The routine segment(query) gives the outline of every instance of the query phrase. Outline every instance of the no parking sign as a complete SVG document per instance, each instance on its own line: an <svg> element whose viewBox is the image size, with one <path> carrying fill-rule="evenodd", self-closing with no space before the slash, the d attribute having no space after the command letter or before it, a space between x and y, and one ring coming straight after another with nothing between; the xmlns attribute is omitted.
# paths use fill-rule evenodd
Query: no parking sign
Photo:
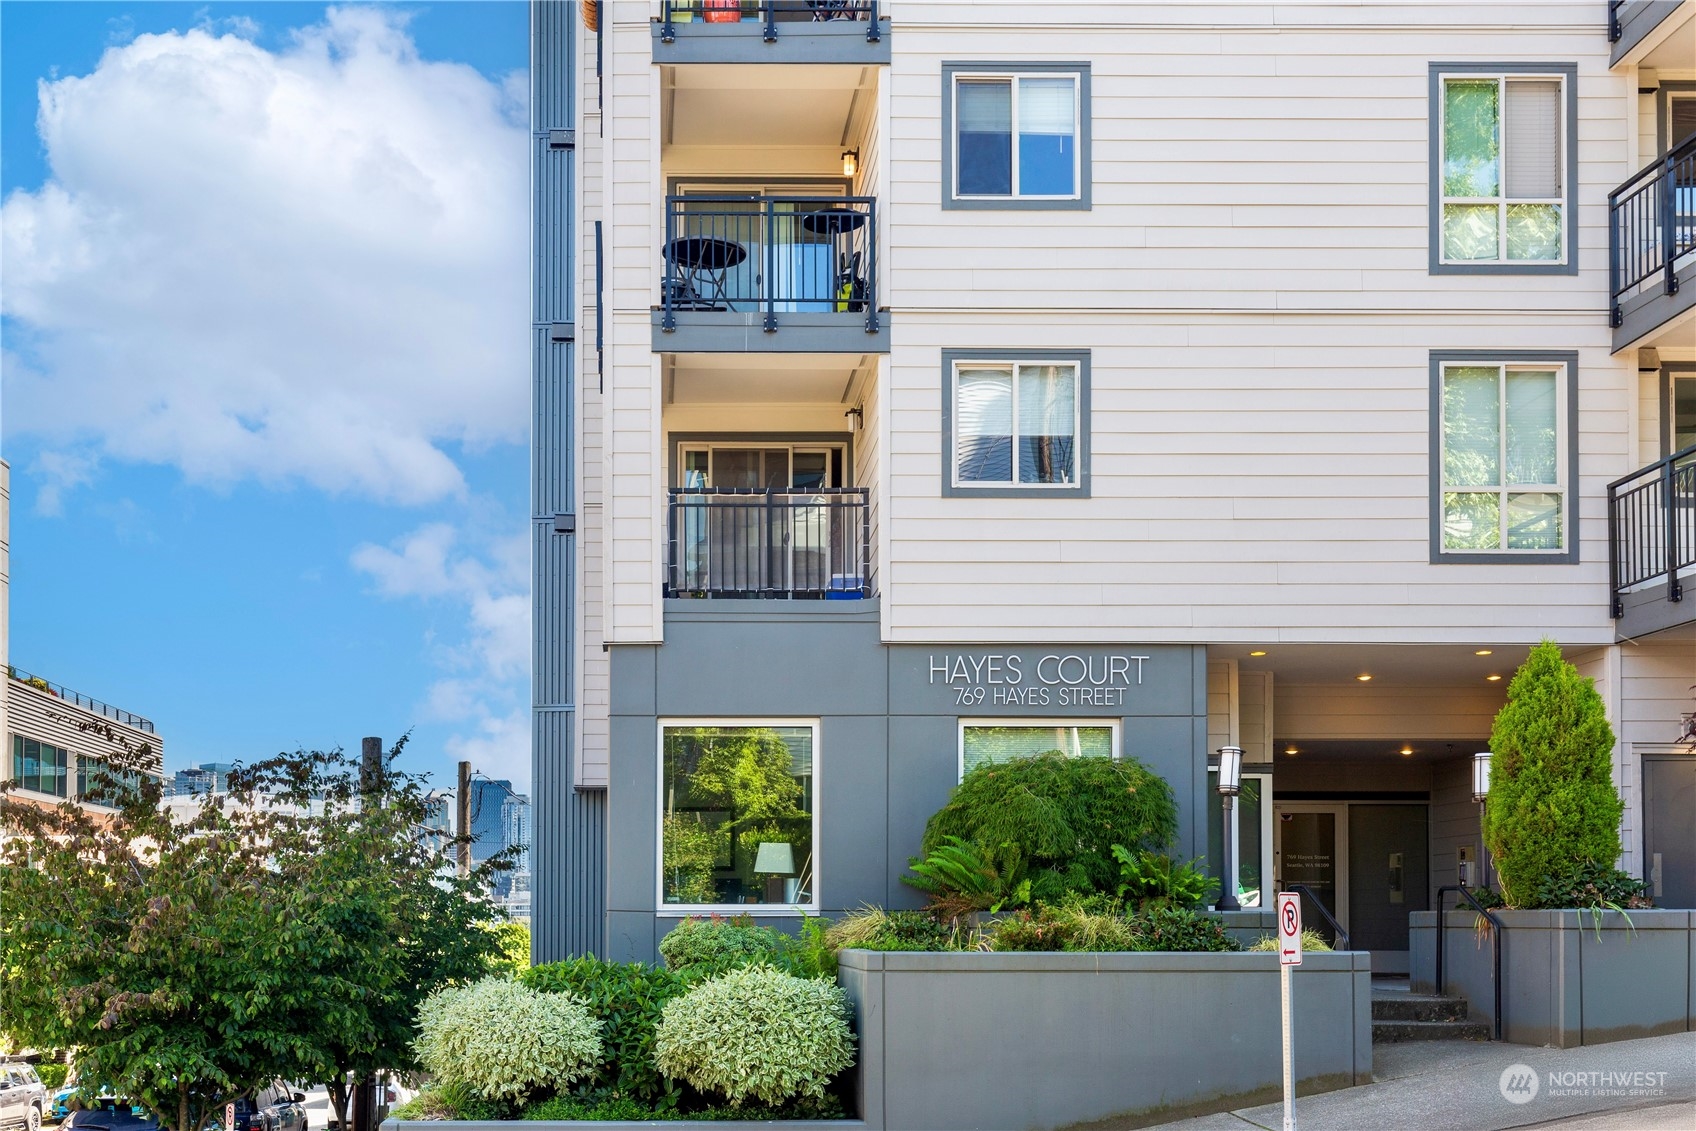
<svg viewBox="0 0 1696 1131"><path fill-rule="evenodd" d="M1293 966L1302 964L1301 925L1301 914L1299 896L1294 893L1280 892L1277 896L1277 915L1280 961L1282 965Z"/></svg>

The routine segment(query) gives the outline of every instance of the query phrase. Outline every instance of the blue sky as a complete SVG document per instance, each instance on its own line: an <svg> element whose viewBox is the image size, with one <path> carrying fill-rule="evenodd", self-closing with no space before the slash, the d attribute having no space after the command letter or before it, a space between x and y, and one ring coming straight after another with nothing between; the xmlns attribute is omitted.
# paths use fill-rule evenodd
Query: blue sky
<svg viewBox="0 0 1696 1131"><path fill-rule="evenodd" d="M527 373L524 224L526 9L523 3L319 4L6 3L0 4L0 190L4 194L3 450L12 467L11 663L157 721L171 768L413 733L408 762L447 783L457 757L492 775L528 780Z"/></svg>

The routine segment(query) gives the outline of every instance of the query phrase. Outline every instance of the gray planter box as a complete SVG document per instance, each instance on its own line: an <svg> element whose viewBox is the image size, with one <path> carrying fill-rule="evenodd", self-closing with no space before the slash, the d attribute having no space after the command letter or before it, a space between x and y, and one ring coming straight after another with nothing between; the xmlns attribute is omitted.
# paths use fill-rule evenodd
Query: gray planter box
<svg viewBox="0 0 1696 1131"><path fill-rule="evenodd" d="M1117 1115L1179 1114L1275 1100L1281 1091L1280 1014L1277 955L1270 953L894 953L848 950L841 953L839 979L854 1002L860 1048L856 1098L866 1126L891 1131L1040 1131ZM1371 1081L1370 962L1365 952L1311 953L1294 976L1296 1075L1305 1094Z"/></svg>
<svg viewBox="0 0 1696 1131"><path fill-rule="evenodd" d="M1504 926L1502 942L1503 1039L1515 1043L1566 1048L1696 1030L1696 912L1650 909L1602 914L1599 932L1589 911L1495 911ZM1476 931L1474 911L1447 911L1443 941L1447 991L1467 997L1472 1018L1493 1022L1494 998L1489 933ZM1416 992L1435 992L1436 912L1415 912L1410 915L1411 988Z"/></svg>

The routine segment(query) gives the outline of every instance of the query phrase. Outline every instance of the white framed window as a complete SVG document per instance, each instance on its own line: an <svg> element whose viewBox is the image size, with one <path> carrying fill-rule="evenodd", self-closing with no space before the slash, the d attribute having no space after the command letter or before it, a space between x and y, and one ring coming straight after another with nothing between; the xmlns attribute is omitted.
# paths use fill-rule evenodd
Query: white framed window
<svg viewBox="0 0 1696 1131"><path fill-rule="evenodd" d="M1440 553L1452 557L1482 554L1519 556L1560 555L1569 551L1568 365L1549 360L1493 362L1471 359L1441 361L1438 396L1440 458Z"/></svg>
<svg viewBox="0 0 1696 1131"><path fill-rule="evenodd" d="M1119 720L1050 720L1021 718L1001 719L963 718L959 720L958 773L960 777L981 765L997 763L1057 750L1071 757L1119 757Z"/></svg>
<svg viewBox="0 0 1696 1131"><path fill-rule="evenodd" d="M661 913L689 914L729 909L756 914L809 912L818 910L818 820L816 796L819 723L816 719L674 719L659 722L659 777L656 905Z"/></svg>
<svg viewBox="0 0 1696 1131"><path fill-rule="evenodd" d="M1570 204L1572 167L1570 149L1571 70L1531 71L1515 68L1496 72L1471 68L1434 75L1433 139L1434 166L1433 268L1497 267L1566 269L1572 257Z"/></svg>
<svg viewBox="0 0 1696 1131"><path fill-rule="evenodd" d="M943 63L944 133L943 208L981 208L1088 209L1090 196L1089 69L1088 63Z"/></svg>
<svg viewBox="0 0 1696 1131"><path fill-rule="evenodd" d="M1021 488L1042 491L1079 489L1083 482L1083 421L1087 390L1083 363L1074 357L1024 359L944 355L949 368L947 386L950 441L948 483L951 488Z"/></svg>

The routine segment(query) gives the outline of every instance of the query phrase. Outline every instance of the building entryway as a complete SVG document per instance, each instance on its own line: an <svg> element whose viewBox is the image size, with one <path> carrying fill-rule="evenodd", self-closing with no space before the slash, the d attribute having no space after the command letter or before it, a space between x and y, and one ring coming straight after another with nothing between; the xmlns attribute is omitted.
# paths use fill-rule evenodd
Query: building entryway
<svg viewBox="0 0 1696 1131"><path fill-rule="evenodd" d="M1691 836L1691 814L1696 812L1696 753L1643 753L1642 758L1644 837L1643 873L1657 907L1696 909L1696 837Z"/></svg>
<svg viewBox="0 0 1696 1131"><path fill-rule="evenodd" d="M1417 803L1345 800L1318 802L1274 802L1274 864L1279 890L1301 883L1319 899L1349 934L1352 948L1371 952L1374 974L1400 974L1408 972L1409 913L1429 908L1429 804ZM1304 896L1303 921L1335 944L1335 934L1317 908Z"/></svg>

